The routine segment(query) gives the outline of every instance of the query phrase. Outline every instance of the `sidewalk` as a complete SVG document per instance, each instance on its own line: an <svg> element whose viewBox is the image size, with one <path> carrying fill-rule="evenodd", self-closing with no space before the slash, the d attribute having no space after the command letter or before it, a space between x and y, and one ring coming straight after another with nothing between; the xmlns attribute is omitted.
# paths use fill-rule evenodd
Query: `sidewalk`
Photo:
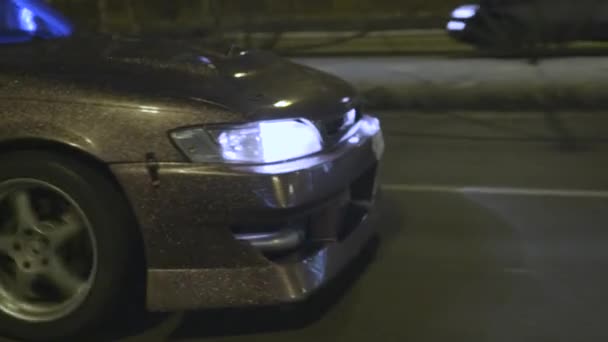
<svg viewBox="0 0 608 342"><path fill-rule="evenodd" d="M608 109L608 57L575 57L546 59L535 65L526 60L515 59L466 58L418 57L343 57L323 58L294 58L295 61L336 75L352 83L365 95L370 107L378 109L406 108L436 110L449 109L502 110L535 110L590 109L599 110Z"/></svg>
<svg viewBox="0 0 608 342"><path fill-rule="evenodd" d="M273 42L271 48L282 55L295 56L353 56L357 55L366 56L409 55L459 53L473 53L472 47L457 41L448 36L444 29L405 29L403 30L356 31L308 31L286 32L277 35L271 32L259 32L248 35L236 32L224 34L226 38L234 41L239 45L246 46L248 38L253 46L268 48L268 42Z"/></svg>

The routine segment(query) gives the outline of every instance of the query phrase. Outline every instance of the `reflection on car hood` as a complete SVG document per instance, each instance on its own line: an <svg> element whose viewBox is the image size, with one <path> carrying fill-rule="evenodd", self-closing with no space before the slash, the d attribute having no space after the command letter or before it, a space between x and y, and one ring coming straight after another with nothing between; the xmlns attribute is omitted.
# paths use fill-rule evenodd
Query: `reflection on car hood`
<svg viewBox="0 0 608 342"><path fill-rule="evenodd" d="M55 87L77 87L99 92L175 101L191 101L211 102L244 114L248 118L272 118L290 116L302 116L314 119L345 112L354 105L355 92L349 85L338 79L310 68L296 64L271 53L256 51L238 52L228 55L200 47L192 42L137 39L119 39L102 36L94 36L3 47L3 53L0 57L0 72L4 74L14 74L49 82Z"/></svg>

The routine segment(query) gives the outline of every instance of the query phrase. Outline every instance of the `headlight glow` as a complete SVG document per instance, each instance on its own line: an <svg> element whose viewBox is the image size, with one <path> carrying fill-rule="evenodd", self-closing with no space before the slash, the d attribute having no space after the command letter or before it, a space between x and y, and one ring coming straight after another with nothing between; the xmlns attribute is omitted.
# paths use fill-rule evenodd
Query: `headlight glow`
<svg viewBox="0 0 608 342"><path fill-rule="evenodd" d="M447 25L447 29L450 31L463 31L466 27L466 23L465 23L461 21L449 21Z"/></svg>
<svg viewBox="0 0 608 342"><path fill-rule="evenodd" d="M452 13L452 18L459 19L469 19L475 16L477 13L479 9L479 5L464 5L455 9Z"/></svg>
<svg viewBox="0 0 608 342"><path fill-rule="evenodd" d="M171 137L182 151L194 162L227 162L249 164L268 164L303 157L321 151L323 146L321 137L316 127L307 119L290 120L264 121L242 125L184 129L172 133Z"/></svg>

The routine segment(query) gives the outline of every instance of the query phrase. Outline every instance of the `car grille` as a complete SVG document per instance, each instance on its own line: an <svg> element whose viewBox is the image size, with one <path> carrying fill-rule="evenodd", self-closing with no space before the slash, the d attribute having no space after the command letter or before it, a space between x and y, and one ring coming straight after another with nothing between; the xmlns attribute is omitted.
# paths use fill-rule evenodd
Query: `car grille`
<svg viewBox="0 0 608 342"><path fill-rule="evenodd" d="M324 142L326 148L331 147L338 143L353 125L360 120L361 116L360 109L355 108L350 111L339 116L317 121L315 124L319 130L323 138ZM354 121L352 116L354 113Z"/></svg>
<svg viewBox="0 0 608 342"><path fill-rule="evenodd" d="M324 121L323 123L326 135L332 136L337 134L341 131L340 130L345 123L346 119L343 117L341 117L336 119Z"/></svg>

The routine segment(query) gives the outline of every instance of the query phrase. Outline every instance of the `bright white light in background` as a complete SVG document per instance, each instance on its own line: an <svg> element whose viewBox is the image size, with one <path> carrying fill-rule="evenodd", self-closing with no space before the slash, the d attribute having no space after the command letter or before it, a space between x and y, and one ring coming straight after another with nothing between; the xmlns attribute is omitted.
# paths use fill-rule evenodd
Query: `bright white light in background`
<svg viewBox="0 0 608 342"><path fill-rule="evenodd" d="M159 109L158 107L146 106L139 106L141 112L148 113L157 114L159 113Z"/></svg>
<svg viewBox="0 0 608 342"><path fill-rule="evenodd" d="M29 32L33 32L37 30L37 25L35 21L35 17L33 12L30 10L26 8L22 8L19 13L20 28L25 31Z"/></svg>
<svg viewBox="0 0 608 342"><path fill-rule="evenodd" d="M345 97L341 99L342 104L343 103L347 103L351 101L351 98L349 97Z"/></svg>
<svg viewBox="0 0 608 342"><path fill-rule="evenodd" d="M274 104L274 107L279 108L283 108L291 106L293 103L292 101L286 100L282 100L277 102Z"/></svg>
<svg viewBox="0 0 608 342"><path fill-rule="evenodd" d="M455 9L452 13L452 18L459 19L469 19L475 16L479 9L479 5L464 5Z"/></svg>
<svg viewBox="0 0 608 342"><path fill-rule="evenodd" d="M459 21L449 21L447 25L447 29L451 31L461 31L465 29L466 27L466 23Z"/></svg>
<svg viewBox="0 0 608 342"><path fill-rule="evenodd" d="M248 73L235 73L234 76L236 78L242 78L248 75L246 74Z"/></svg>
<svg viewBox="0 0 608 342"><path fill-rule="evenodd" d="M204 63L205 64L212 64L212 61L207 57L203 56L199 56L198 58L200 62Z"/></svg>

